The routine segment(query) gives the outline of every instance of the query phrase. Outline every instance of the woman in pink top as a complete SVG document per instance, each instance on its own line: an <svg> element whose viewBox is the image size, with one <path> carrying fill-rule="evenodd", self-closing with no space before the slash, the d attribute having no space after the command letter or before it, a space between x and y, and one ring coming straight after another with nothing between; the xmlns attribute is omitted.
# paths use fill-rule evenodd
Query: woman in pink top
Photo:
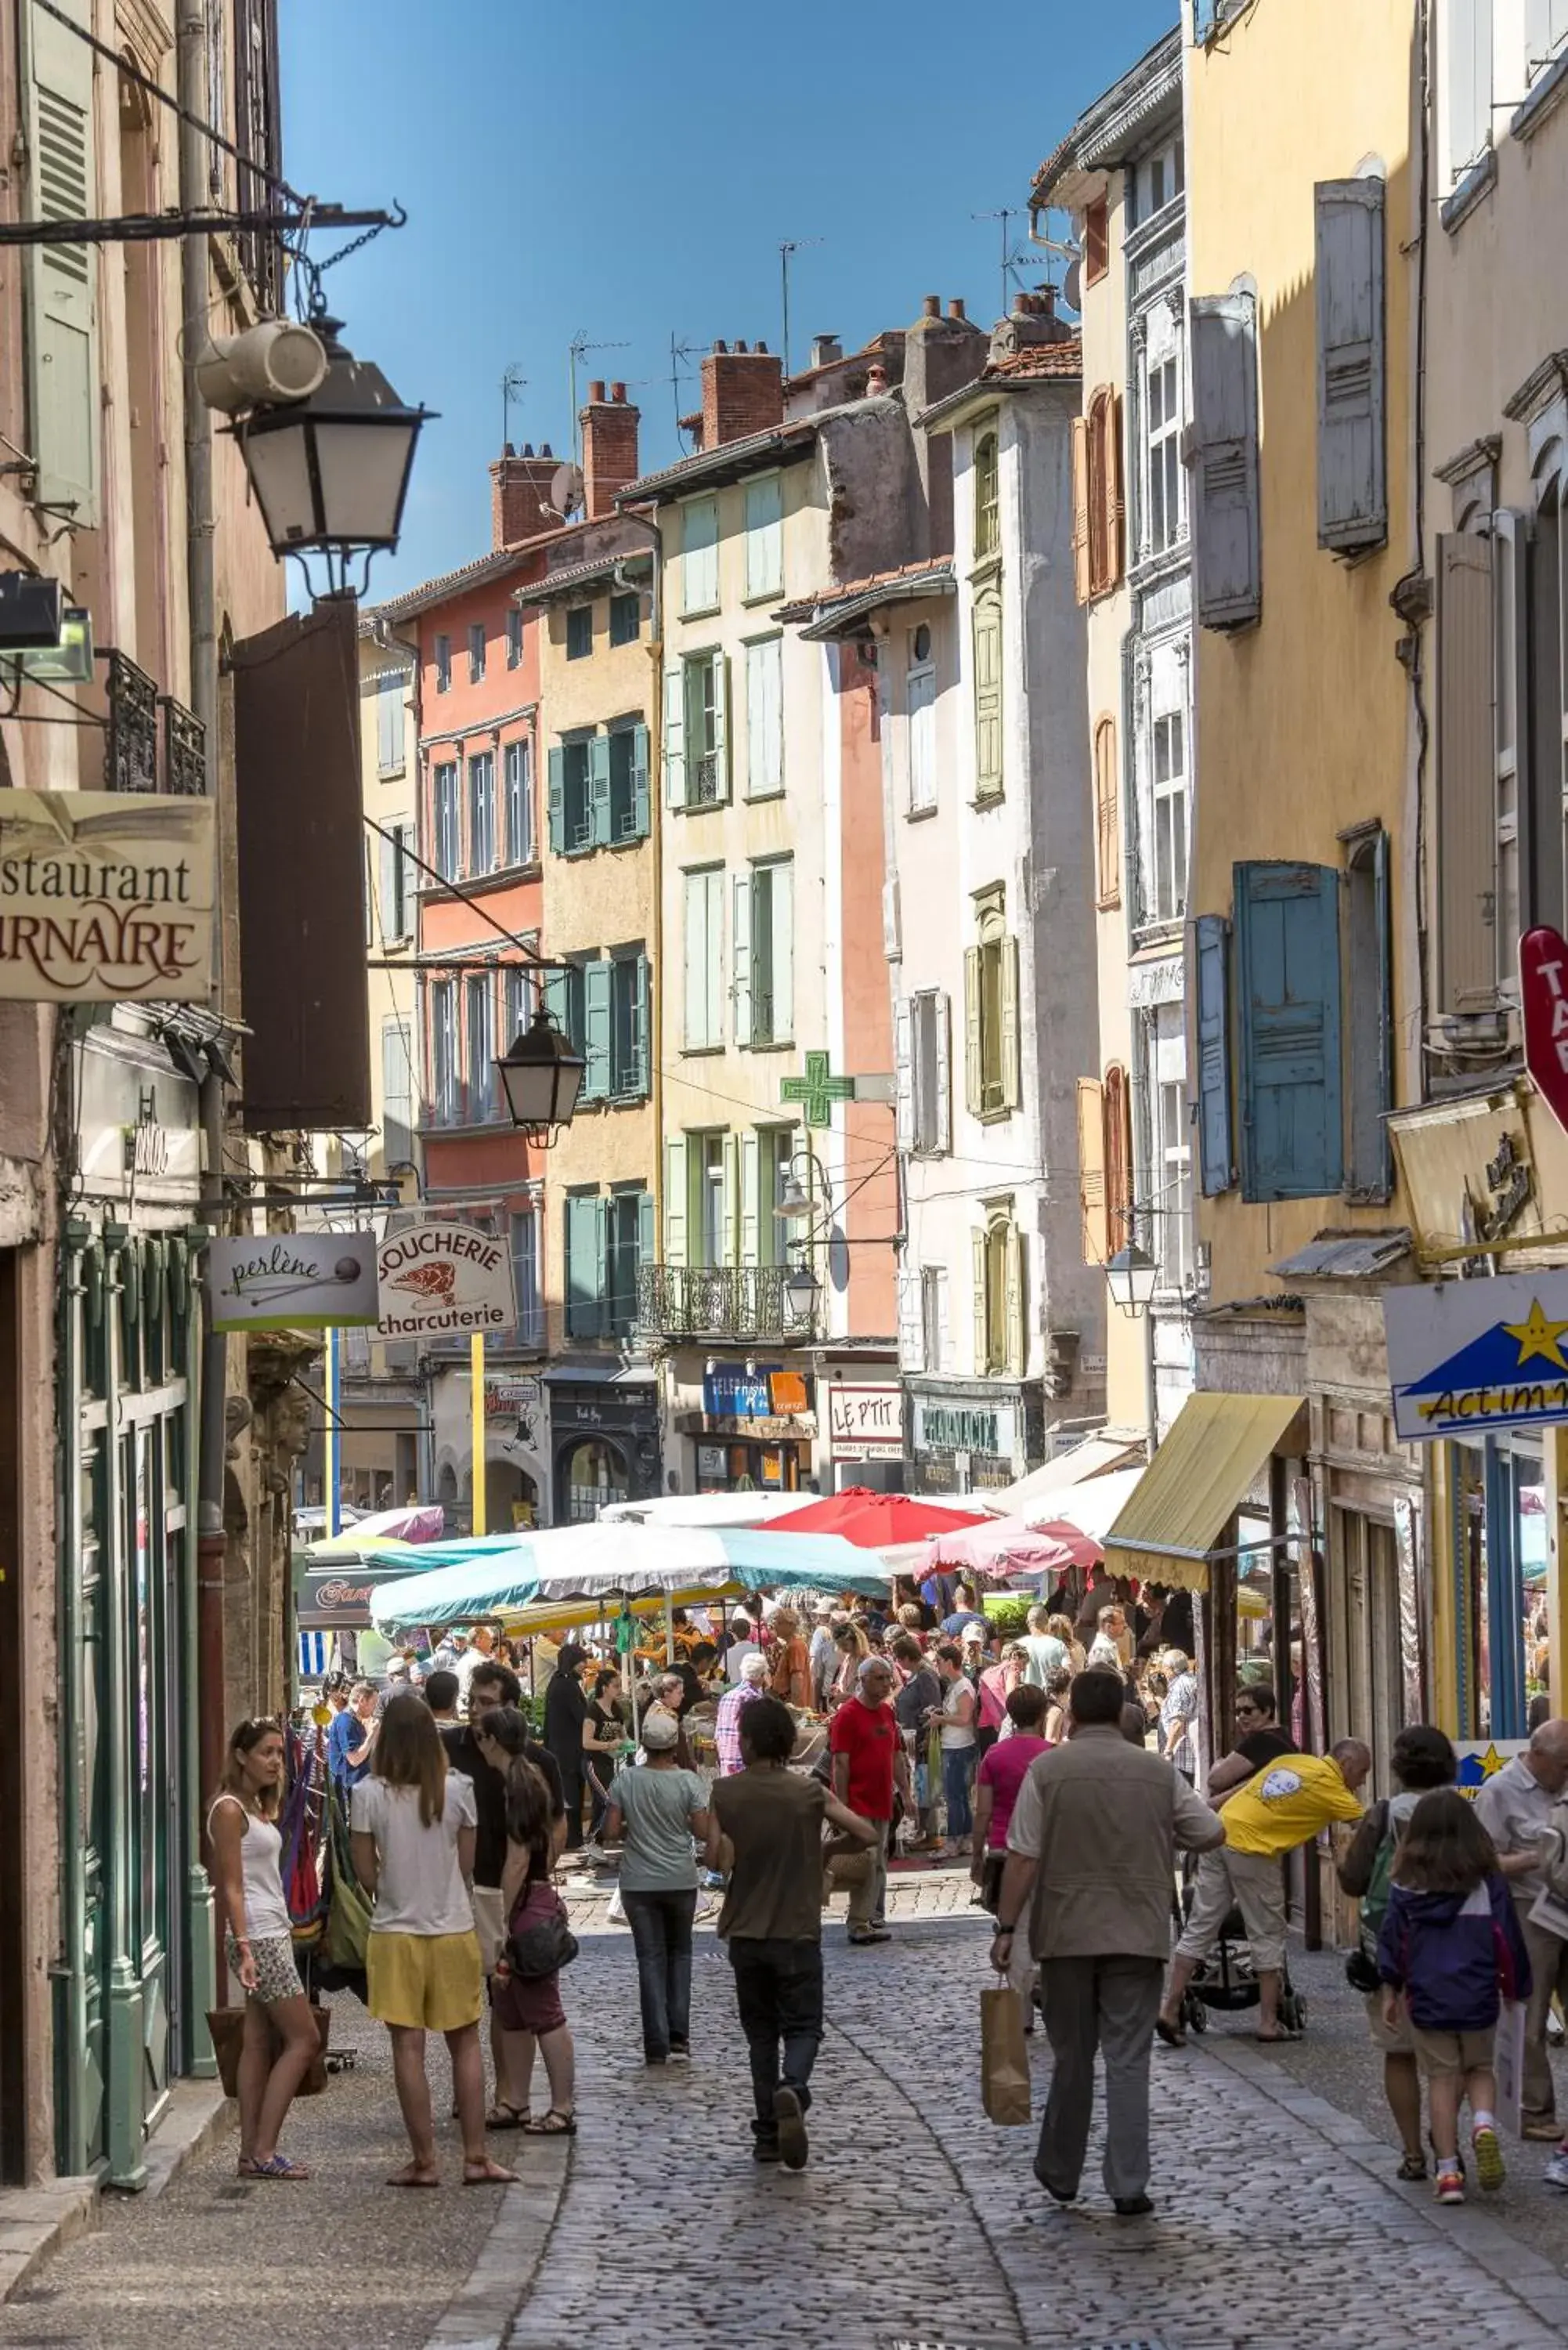
<svg viewBox="0 0 1568 2350"><path fill-rule="evenodd" d="M1003 1648L1000 1661L987 1668L980 1674L978 1726L992 1734L987 1743L994 1743L1004 1729L1006 1699L1023 1679L1028 1663L1028 1656L1021 1642L1012 1641Z"/></svg>
<svg viewBox="0 0 1568 2350"><path fill-rule="evenodd" d="M1044 1690L1023 1681L1010 1691L1005 1701L1006 1728L981 1761L974 1791L971 1877L979 1888L981 1906L996 1916L1010 1821L1023 1782L1035 1760L1052 1745L1042 1734L1048 1701ZM1025 1998L1024 2030L1033 2030L1033 1968L1025 1934L1013 1937L1014 1958L1009 1971L1010 1984Z"/></svg>

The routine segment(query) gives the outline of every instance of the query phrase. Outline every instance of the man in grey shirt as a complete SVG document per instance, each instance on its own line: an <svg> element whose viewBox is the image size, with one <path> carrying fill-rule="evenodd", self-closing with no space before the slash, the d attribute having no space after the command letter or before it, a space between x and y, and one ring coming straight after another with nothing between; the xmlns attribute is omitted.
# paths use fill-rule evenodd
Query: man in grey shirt
<svg viewBox="0 0 1568 2350"><path fill-rule="evenodd" d="M1102 2178L1119 2216L1147 2215L1149 2060L1170 1934L1175 1851L1206 1851L1224 1843L1224 1824L1169 1763L1121 1737L1124 1684L1119 1674L1086 1671L1075 1678L1070 1694L1071 1740L1035 1759L1023 1783L1011 1818L992 1961L1000 1972L1010 1968L1013 1933L1027 1929L1040 1970L1042 2009L1055 2063L1033 2166L1036 2177L1058 2203L1070 2203L1078 2192L1091 2116L1096 2049L1105 2053L1107 2132Z"/></svg>
<svg viewBox="0 0 1568 2350"><path fill-rule="evenodd" d="M1503 1875L1509 1881L1531 1963L1532 1986L1526 2012L1522 2093L1522 2135L1527 2140L1556 2140L1562 2135L1555 2116L1554 2086L1545 2037L1554 1993L1568 2011L1568 1942L1531 1920L1529 1911L1544 1889L1539 1866L1539 1847L1555 1800L1568 1785L1568 1720L1554 1719L1542 1723L1531 1737L1527 1750L1486 1781L1475 1797L1475 1814L1492 1839Z"/></svg>

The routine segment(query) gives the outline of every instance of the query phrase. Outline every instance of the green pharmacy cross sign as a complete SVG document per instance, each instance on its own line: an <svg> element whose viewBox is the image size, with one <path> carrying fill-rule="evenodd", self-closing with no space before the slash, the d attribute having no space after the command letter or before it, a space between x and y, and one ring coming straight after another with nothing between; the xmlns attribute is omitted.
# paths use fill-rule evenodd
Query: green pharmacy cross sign
<svg viewBox="0 0 1568 2350"><path fill-rule="evenodd" d="M830 1055L825 1051L809 1051L805 1055L805 1076L784 1078L780 1085L781 1101L803 1104L805 1122L808 1128L822 1128L831 1126L833 1103L855 1099L856 1087L854 1079L830 1075Z"/></svg>

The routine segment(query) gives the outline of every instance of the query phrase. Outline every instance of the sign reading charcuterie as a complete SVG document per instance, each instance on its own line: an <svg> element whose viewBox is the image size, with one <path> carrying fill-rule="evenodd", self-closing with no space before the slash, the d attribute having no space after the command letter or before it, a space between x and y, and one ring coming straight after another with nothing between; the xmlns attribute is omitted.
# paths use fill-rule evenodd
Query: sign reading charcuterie
<svg viewBox="0 0 1568 2350"><path fill-rule="evenodd" d="M376 1242L369 1231L216 1237L208 1245L206 1276L215 1330L369 1326L377 1321Z"/></svg>
<svg viewBox="0 0 1568 2350"><path fill-rule="evenodd" d="M379 1257L380 1300L379 1336L390 1339L493 1331L514 1327L517 1319L512 1260L506 1243L474 1227L431 1218L405 1226L381 1243Z"/></svg>
<svg viewBox="0 0 1568 2350"><path fill-rule="evenodd" d="M214 807L200 796L0 790L0 998L17 1001L88 1002L139 1001L204 1002L211 996L215 874Z"/></svg>

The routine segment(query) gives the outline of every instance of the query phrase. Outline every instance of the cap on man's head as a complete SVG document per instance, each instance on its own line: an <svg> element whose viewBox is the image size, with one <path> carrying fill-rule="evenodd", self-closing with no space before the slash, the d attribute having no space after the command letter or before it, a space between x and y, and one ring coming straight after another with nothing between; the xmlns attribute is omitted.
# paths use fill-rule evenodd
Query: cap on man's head
<svg viewBox="0 0 1568 2350"><path fill-rule="evenodd" d="M680 1734L680 1724L676 1716L663 1707L656 1705L649 1708L641 1721L641 1736L644 1746L650 1752L670 1751L677 1745Z"/></svg>
<svg viewBox="0 0 1568 2350"><path fill-rule="evenodd" d="M963 1644L983 1645L986 1636L985 1627L971 1623L963 1627L961 1637Z"/></svg>
<svg viewBox="0 0 1568 2350"><path fill-rule="evenodd" d="M836 1612L834 1603L826 1598L816 1602L814 1607L814 1614L818 1617L831 1618Z"/></svg>

